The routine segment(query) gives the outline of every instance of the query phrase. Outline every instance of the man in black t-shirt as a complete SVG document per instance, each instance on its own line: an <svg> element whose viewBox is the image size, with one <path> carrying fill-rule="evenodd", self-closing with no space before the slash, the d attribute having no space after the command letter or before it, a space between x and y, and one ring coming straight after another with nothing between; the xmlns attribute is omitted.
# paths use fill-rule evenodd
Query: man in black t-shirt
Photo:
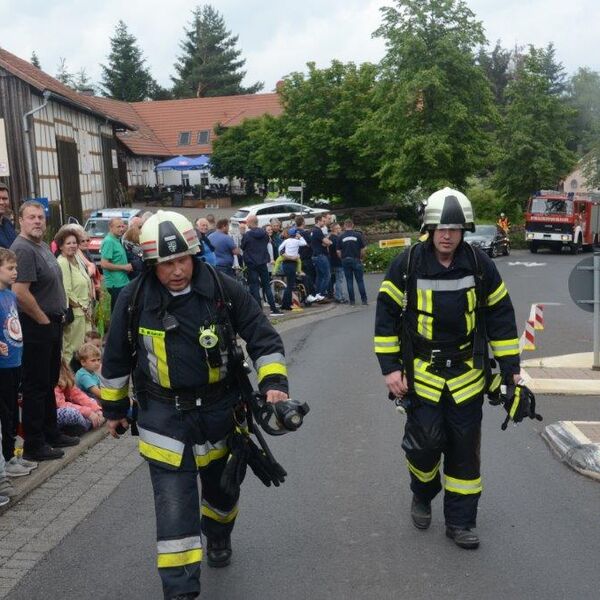
<svg viewBox="0 0 600 600"><path fill-rule="evenodd" d="M339 257L341 258L347 285L349 299L351 305L355 305L355 295L353 281L353 276L356 280L363 306L368 304L366 291L364 283L364 271L362 260L366 251L366 246L362 234L354 229L354 223L350 220L344 221L344 232L338 237L338 247L337 252Z"/></svg>

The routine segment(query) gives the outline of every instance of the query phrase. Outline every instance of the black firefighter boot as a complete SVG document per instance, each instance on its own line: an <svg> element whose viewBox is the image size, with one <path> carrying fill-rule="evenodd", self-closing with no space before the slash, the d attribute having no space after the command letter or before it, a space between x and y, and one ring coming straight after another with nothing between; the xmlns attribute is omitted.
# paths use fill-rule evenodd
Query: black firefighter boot
<svg viewBox="0 0 600 600"><path fill-rule="evenodd" d="M477 549L479 546L479 537L475 532L468 528L458 528L450 526L446 526L446 536L454 541L456 545L464 549Z"/></svg>
<svg viewBox="0 0 600 600"><path fill-rule="evenodd" d="M232 552L230 535L220 539L213 539L207 538L207 560L208 566L218 568L224 567L230 564Z"/></svg>
<svg viewBox="0 0 600 600"><path fill-rule="evenodd" d="M415 527L422 530L428 529L431 523L432 516L431 515L431 502L427 502L420 499L417 496L413 495L411 506L411 517Z"/></svg>

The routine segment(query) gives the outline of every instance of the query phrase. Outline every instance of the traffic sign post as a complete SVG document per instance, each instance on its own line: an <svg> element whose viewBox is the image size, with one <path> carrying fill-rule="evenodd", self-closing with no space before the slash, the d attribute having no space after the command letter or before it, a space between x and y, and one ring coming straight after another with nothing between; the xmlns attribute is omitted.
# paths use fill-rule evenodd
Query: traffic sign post
<svg viewBox="0 0 600 600"><path fill-rule="evenodd" d="M288 186L288 191L293 192L300 192L300 204L303 204L303 193L305 186L304 182L299 186Z"/></svg>
<svg viewBox="0 0 600 600"><path fill-rule="evenodd" d="M571 297L577 306L588 312L593 312L593 370L600 370L600 256L600 252L594 252L594 256L582 260L575 266L569 277L569 290Z"/></svg>

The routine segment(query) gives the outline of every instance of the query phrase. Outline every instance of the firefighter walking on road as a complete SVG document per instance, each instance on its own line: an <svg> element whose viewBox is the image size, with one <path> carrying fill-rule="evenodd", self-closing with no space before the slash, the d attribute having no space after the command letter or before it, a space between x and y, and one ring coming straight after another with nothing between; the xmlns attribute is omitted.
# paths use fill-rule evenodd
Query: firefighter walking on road
<svg viewBox="0 0 600 600"><path fill-rule="evenodd" d="M374 346L390 395L406 412L407 418L402 446L406 454L413 495L411 514L413 524L420 529L427 529L431 522L431 502L444 486L444 512L447 535L461 548L478 548L479 538L475 531L478 502L482 491L480 467L480 443L483 397L485 392L497 403L503 402L510 418L517 423L526 416L536 417L533 395L522 385L520 377L519 344L513 307L506 288L493 262L483 253L463 241L464 231L475 229L471 204L464 193L445 187L430 196L424 209L422 232L430 232L427 240L411 247L391 263L378 294ZM492 376L488 344L502 373ZM443 482L440 474L442 453L444 457ZM501 383L507 386L500 395Z"/></svg>
<svg viewBox="0 0 600 600"><path fill-rule="evenodd" d="M223 485L222 475L230 457L232 433L245 425L235 420L234 407L239 403L240 391L233 373L226 328L242 337L256 369L259 389L271 404L287 400L287 374L282 341L251 296L231 278L219 275L193 256L197 253L199 242L193 227L186 218L174 212L159 211L143 225L140 239L147 271L128 285L119 296L111 321L102 368L102 406L111 434L116 437L128 426L129 390L131 376L139 410L138 421L140 454L148 461L154 494L157 529L157 563L166 599L196 598L200 592L200 566L203 555L201 533L207 538L207 561L209 566L222 567L228 565L232 554L230 537L238 511L239 491ZM226 296L230 317L226 324L222 315ZM197 483L198 472L201 480L202 495L199 499Z"/></svg>

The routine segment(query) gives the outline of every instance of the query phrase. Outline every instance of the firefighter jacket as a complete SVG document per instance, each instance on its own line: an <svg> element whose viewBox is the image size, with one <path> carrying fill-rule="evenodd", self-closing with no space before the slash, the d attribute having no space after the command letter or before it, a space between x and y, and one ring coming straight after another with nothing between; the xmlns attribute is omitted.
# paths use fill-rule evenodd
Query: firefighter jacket
<svg viewBox="0 0 600 600"><path fill-rule="evenodd" d="M409 249L391 263L378 293L374 340L374 349L384 375L401 369L412 376L409 386L424 402L439 403L443 391L447 390L457 404L469 401L486 391L486 369L475 368L472 358L465 356L464 360L454 361L446 369L425 356L412 353L413 369L405 369L406 349L401 348L402 326L411 344L415 341L417 346L429 348L454 346L455 351L472 348L475 334L477 305L476 277L482 277L480 300L488 343L504 376L520 373L519 345L514 311L508 292L493 261L477 248L472 249L477 253L478 272L474 272L475 259L464 241L458 247L452 264L447 268L437 262L431 241L416 244L412 251L408 290L406 280ZM494 384L500 385L497 377Z"/></svg>
<svg viewBox="0 0 600 600"><path fill-rule="evenodd" d="M144 382L150 382L174 393L190 391L224 380L228 375L228 354L225 334L220 330L217 303L219 293L212 276L203 262L195 261L190 293L173 295L160 283L153 271L148 275L139 293L137 303L136 342L137 358L134 365L127 336L129 324L128 310L136 279L124 288L120 294L113 313L104 353L101 377L101 401L104 415L110 419L120 419L126 416L130 407L129 390L131 372L133 367L135 386L143 388ZM231 278L222 275L223 287L232 305L229 315L233 328L246 342L246 349L256 368L259 390L264 393L271 388L288 392L286 363L281 339L250 294ZM206 328L212 328L219 337L220 366L215 366L214 353L209 363L208 351L199 344L199 335ZM177 326L173 328L173 316Z"/></svg>

